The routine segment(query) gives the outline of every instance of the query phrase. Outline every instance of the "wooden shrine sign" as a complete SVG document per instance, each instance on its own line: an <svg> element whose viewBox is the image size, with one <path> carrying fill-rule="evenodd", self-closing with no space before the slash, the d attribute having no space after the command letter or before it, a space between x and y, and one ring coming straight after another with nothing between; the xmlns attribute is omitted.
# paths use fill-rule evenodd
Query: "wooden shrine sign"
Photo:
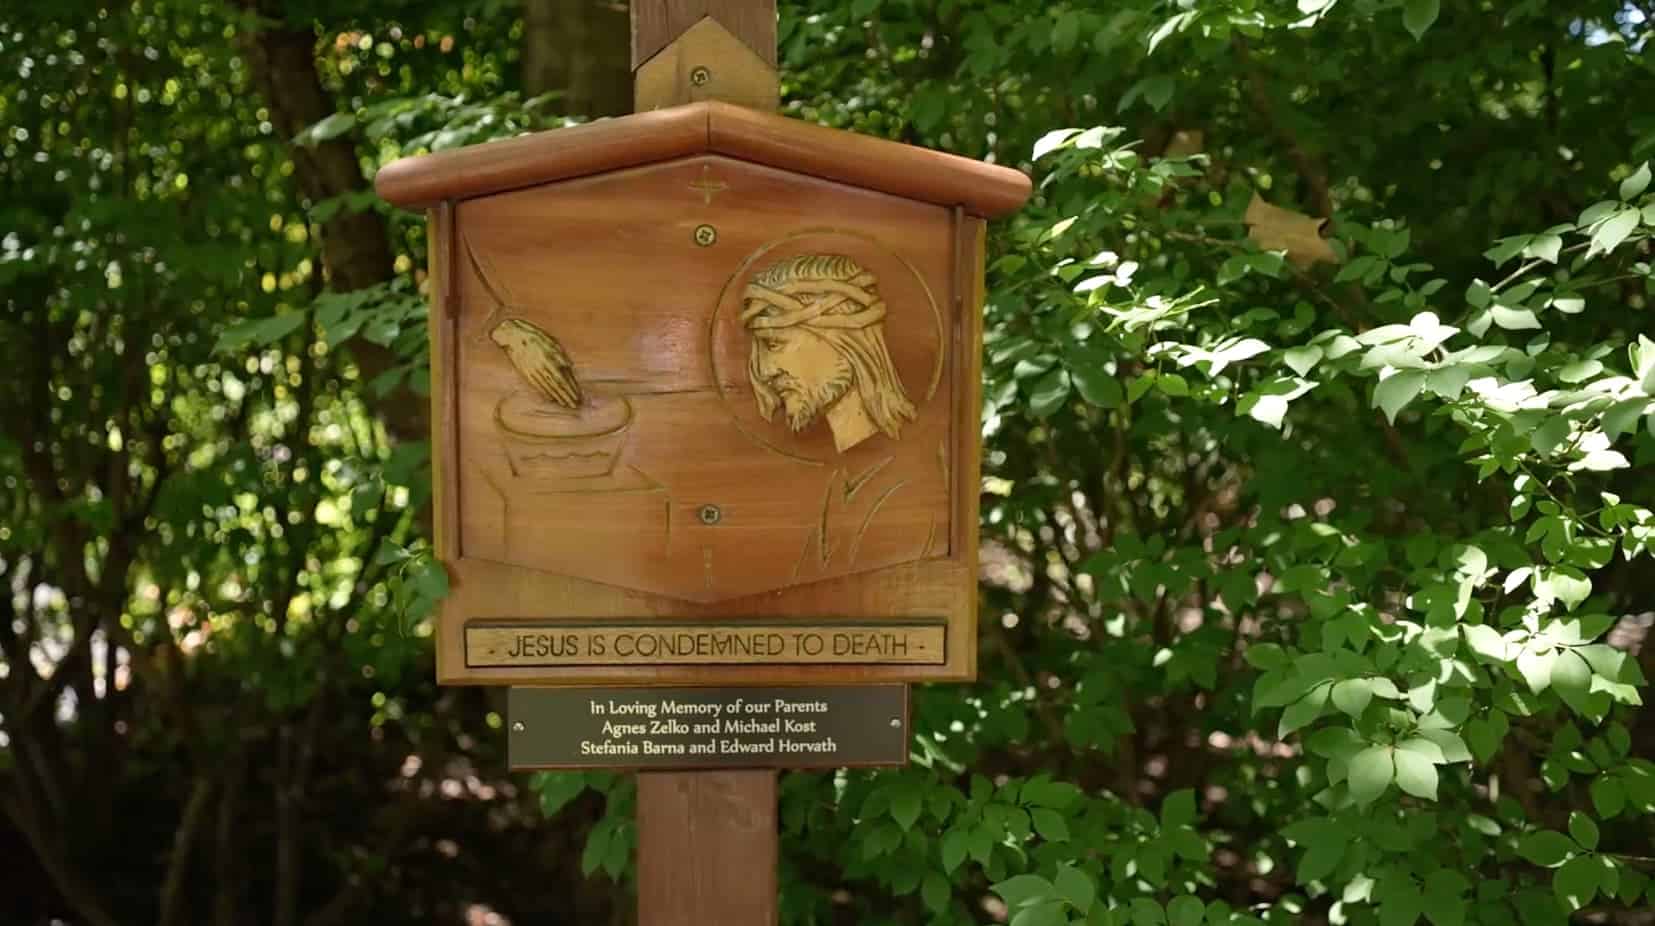
<svg viewBox="0 0 1655 926"><path fill-rule="evenodd" d="M1018 208L1031 192L1026 176L1011 169L708 101L398 161L378 173L378 192L397 206L429 209L437 551L453 578L438 631L438 680L450 684L569 685L757 685L966 680L975 676L983 220Z"/></svg>

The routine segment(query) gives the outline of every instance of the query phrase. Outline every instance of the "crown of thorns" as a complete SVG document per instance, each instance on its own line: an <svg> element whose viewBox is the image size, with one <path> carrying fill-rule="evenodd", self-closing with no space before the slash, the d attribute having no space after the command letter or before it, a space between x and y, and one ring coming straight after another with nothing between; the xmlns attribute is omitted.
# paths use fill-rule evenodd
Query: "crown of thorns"
<svg viewBox="0 0 1655 926"><path fill-rule="evenodd" d="M842 280L820 277L774 281L767 284L756 281L748 283L744 293L747 303L740 320L749 329L779 329L805 324L821 328L858 329L868 327L886 316L886 305L873 289L877 281L873 273L863 271ZM781 276L790 277L785 271Z"/></svg>

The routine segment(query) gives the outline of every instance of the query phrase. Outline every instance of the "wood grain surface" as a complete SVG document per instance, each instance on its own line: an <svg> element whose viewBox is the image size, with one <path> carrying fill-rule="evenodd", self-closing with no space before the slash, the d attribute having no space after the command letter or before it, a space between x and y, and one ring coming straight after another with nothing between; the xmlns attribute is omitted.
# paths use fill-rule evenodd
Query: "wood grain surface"
<svg viewBox="0 0 1655 926"><path fill-rule="evenodd" d="M701 154L718 154L943 207L961 205L970 215L991 218L1019 209L1031 193L1030 178L1016 170L954 155L821 126L719 102L700 102L463 148L403 158L379 170L375 183L381 197L404 208L425 208L445 200L457 201Z"/></svg>
<svg viewBox="0 0 1655 926"><path fill-rule="evenodd" d="M635 110L642 112L705 100L714 100L772 112L779 103L779 78L773 63L767 62L714 19L705 17L635 70Z"/></svg>
<svg viewBox="0 0 1655 926"><path fill-rule="evenodd" d="M767 926L779 921L776 861L779 848L777 817L777 773L770 770L642 772L638 773L638 883L639 923L649 926Z"/></svg>
<svg viewBox="0 0 1655 926"><path fill-rule="evenodd" d="M982 223L958 211L715 156L701 156L462 202L448 221L439 210L432 225L453 270L434 257L440 292L453 292L433 314L439 541L453 581L439 627L439 676L444 683L678 684L969 679L975 673L978 353ZM826 665L591 665L466 667L465 627L473 622L527 621L764 620L802 621L946 619L943 663ZM837 409L863 394L859 377L834 401L764 409L754 384L755 345L777 333L827 340L837 325L880 340L889 353L888 371L913 409L856 430ZM510 331L544 331L578 382L583 405L568 410L533 385ZM785 360L790 374L809 365Z"/></svg>
<svg viewBox="0 0 1655 926"><path fill-rule="evenodd" d="M773 69L777 64L776 36L777 32L776 4L773 0L632 0L632 68L636 72L652 57L705 17L717 22Z"/></svg>

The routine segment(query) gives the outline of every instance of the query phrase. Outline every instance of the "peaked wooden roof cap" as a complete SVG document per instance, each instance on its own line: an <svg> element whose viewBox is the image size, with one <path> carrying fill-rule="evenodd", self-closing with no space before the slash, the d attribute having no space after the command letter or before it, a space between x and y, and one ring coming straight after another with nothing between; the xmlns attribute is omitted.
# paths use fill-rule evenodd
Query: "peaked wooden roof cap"
<svg viewBox="0 0 1655 926"><path fill-rule="evenodd" d="M717 154L943 206L960 206L973 215L992 218L1019 209L1031 194L1030 178L1014 169L717 102L701 102L457 149L399 159L379 171L374 182L380 196L396 206L418 208L701 154Z"/></svg>

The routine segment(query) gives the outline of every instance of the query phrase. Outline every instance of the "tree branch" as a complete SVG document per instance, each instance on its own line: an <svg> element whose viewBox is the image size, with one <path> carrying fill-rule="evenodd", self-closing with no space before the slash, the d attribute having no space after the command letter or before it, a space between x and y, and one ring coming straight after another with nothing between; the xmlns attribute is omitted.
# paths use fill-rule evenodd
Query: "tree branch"
<svg viewBox="0 0 1655 926"><path fill-rule="evenodd" d="M195 840L207 815L206 811L214 788L210 778L203 775L197 778L184 808L180 822L174 833L174 842L160 896L158 926L175 926L180 920L183 891Z"/></svg>

